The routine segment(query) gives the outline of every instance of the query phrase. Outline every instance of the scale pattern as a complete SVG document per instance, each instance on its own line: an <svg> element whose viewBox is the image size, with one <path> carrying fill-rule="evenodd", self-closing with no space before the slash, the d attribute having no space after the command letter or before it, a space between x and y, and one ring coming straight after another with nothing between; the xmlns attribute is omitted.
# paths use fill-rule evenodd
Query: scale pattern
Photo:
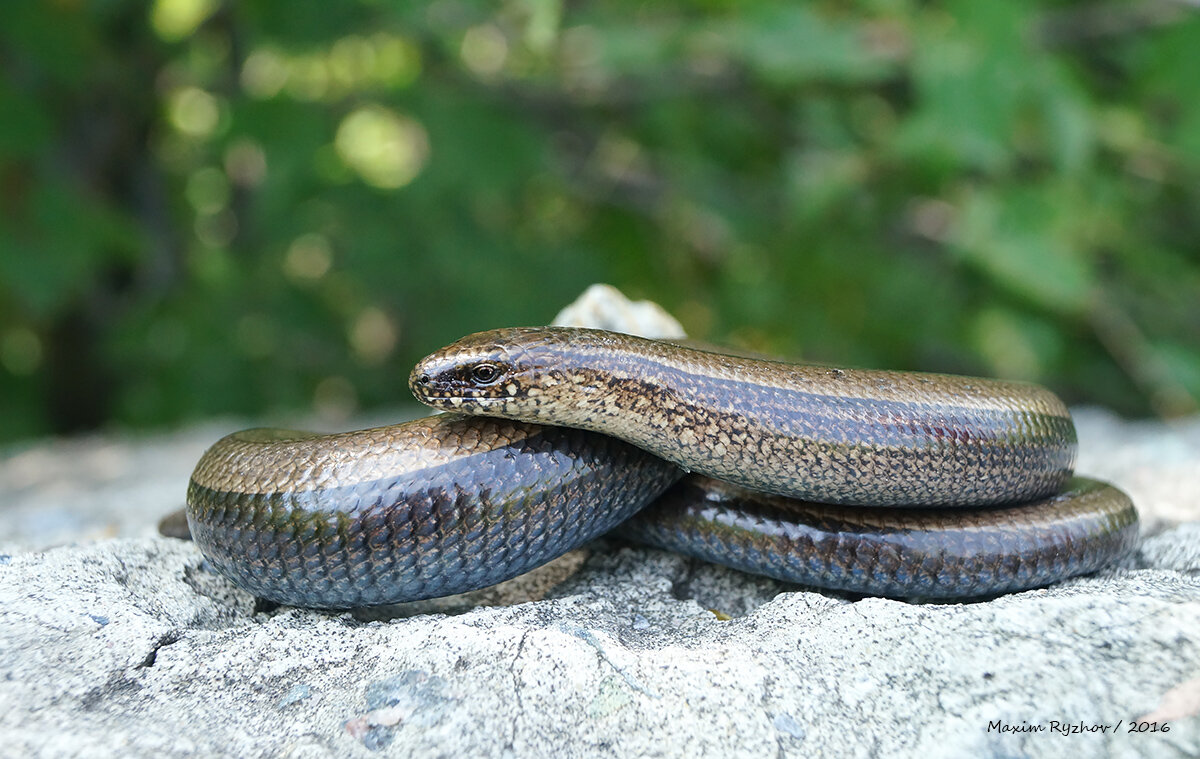
<svg viewBox="0 0 1200 759"><path fill-rule="evenodd" d="M746 571L800 584L848 592L912 599L970 598L1029 589L1102 568L1130 552L1138 537L1138 521L1135 509L1125 493L1097 481L1075 477L1058 496L1023 505L966 511L858 508L811 503L753 492L693 474L673 487L650 508L639 513L618 529L631 539Z"/></svg>
<svg viewBox="0 0 1200 759"><path fill-rule="evenodd" d="M332 436L276 430L250 430L221 439L202 457L189 483L187 514L191 535L215 569L258 597L303 607L344 608L418 600L486 587L532 569L613 528L659 495L682 474L676 467L612 438L580 431L458 415L441 415L392 426Z"/></svg>
<svg viewBox="0 0 1200 759"><path fill-rule="evenodd" d="M1137 514L1125 494L1101 483L1071 478L1076 447L1074 425L1059 398L1036 385L961 377L814 367L732 356L597 330L541 328L493 331L470 336L421 361L409 380L415 396L429 405L481 415L446 414L388 427L331 435L253 429L223 438L202 457L189 482L187 520L191 534L215 568L257 596L300 606L340 608L410 601L483 588L531 569L634 517L621 530L634 539L782 580L843 591L911 598L965 598L1035 587L1106 566L1132 549L1138 535ZM692 476L670 489L683 474L681 467L720 479Z"/></svg>
<svg viewBox="0 0 1200 759"><path fill-rule="evenodd" d="M1076 449L1075 427L1064 404L1051 391L1033 384L946 375L843 369L792 364L727 355L601 330L549 327L495 330L468 336L419 362L409 380L416 398L432 406L524 421L581 428L616 436L687 469L756 490L827 503L885 506L971 506L1021 503L1058 493L1072 474ZM496 369L495 380L481 383L473 372L481 363Z"/></svg>

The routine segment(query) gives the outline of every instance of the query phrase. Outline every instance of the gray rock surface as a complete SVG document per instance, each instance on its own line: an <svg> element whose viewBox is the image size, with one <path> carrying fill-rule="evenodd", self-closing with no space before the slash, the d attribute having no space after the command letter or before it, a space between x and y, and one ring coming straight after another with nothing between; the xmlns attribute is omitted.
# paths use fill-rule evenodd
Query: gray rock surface
<svg viewBox="0 0 1200 759"><path fill-rule="evenodd" d="M209 571L193 545L155 536L157 518L181 505L188 473L204 447L240 423L215 424L153 437L102 436L31 444L0 459L0 757L152 757L171 756L288 757L852 756L1051 756L1200 757L1200 418L1177 426L1124 422L1100 410L1078 410L1082 473L1113 481L1133 495L1143 515L1144 544L1122 566L1049 588L968 604L919 604L817 593L660 551L603 540L498 587L447 599L340 615L264 605ZM1129 732L1136 720L1157 723L1156 731Z"/></svg>

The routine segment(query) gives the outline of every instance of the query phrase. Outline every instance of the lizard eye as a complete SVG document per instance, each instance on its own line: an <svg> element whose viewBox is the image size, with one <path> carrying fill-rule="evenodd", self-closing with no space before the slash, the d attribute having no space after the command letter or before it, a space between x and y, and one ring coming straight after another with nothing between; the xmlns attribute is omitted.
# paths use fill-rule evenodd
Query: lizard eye
<svg viewBox="0 0 1200 759"><path fill-rule="evenodd" d="M496 381L500 375L500 370L494 364L486 363L482 363L473 367L471 371L472 377L475 382L484 385L490 384Z"/></svg>

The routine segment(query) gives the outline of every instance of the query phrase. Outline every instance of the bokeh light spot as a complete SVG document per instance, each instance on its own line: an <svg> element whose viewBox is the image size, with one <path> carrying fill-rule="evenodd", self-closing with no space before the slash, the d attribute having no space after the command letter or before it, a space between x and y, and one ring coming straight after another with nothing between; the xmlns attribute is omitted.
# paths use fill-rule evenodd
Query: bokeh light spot
<svg viewBox="0 0 1200 759"><path fill-rule="evenodd" d="M226 151L224 158L224 164L227 175L236 184L246 187L253 187L259 185L265 177L267 170L267 166L265 154L261 146L253 140L247 138L243 138L234 142Z"/></svg>
<svg viewBox="0 0 1200 759"><path fill-rule="evenodd" d="M156 0L151 10L150 17L151 24L160 38L169 41L180 40L192 34L200 24L204 22L216 8L216 0Z"/></svg>
<svg viewBox="0 0 1200 759"><path fill-rule="evenodd" d="M295 281L308 282L319 280L327 274L332 264L332 250L327 238L318 234L308 234L298 237L289 247L283 263L284 274Z"/></svg>
<svg viewBox="0 0 1200 759"><path fill-rule="evenodd" d="M421 62L420 49L414 44L402 37L382 34L375 34L371 39L375 52L376 62L374 77L379 84L392 87L405 87L415 82L421 72Z"/></svg>
<svg viewBox="0 0 1200 759"><path fill-rule="evenodd" d="M259 48L250 53L242 67L241 84L248 94L259 99L273 98L283 91L295 99L307 102L337 102L351 93L358 93L374 88L396 89L411 85L418 78L421 68L420 49L404 37L377 32L369 37L350 35L337 40L330 47L291 55L269 47Z"/></svg>
<svg viewBox="0 0 1200 759"><path fill-rule="evenodd" d="M276 96L287 83L289 74L287 64L280 54L270 48L263 48L254 51L248 56L242 68L241 83L246 92L255 98L266 99Z"/></svg>
<svg viewBox="0 0 1200 759"><path fill-rule="evenodd" d="M351 347L362 362L369 365L379 364L390 355L396 343L397 337L396 329L391 320L382 310L376 307L368 307L362 311L351 327L350 334Z"/></svg>
<svg viewBox="0 0 1200 759"><path fill-rule="evenodd" d="M331 72L328 63L323 55L314 54L303 56L293 59L289 67L289 74L286 88L288 93L298 100L305 101L319 101L331 92Z"/></svg>
<svg viewBox="0 0 1200 759"><path fill-rule="evenodd" d="M220 116L220 104L216 97L199 88L189 86L180 89L171 94L168 103L168 112L171 123L182 133L198 138L208 137L216 130Z"/></svg>
<svg viewBox="0 0 1200 759"><path fill-rule="evenodd" d="M338 155L345 164L358 173L366 183L384 189L394 189L406 185L415 178L428 158L429 144L425 129L416 121L376 105L359 108L344 119L338 128L334 144Z"/></svg>
<svg viewBox="0 0 1200 759"><path fill-rule="evenodd" d="M483 24L471 28L465 33L461 46L461 55L468 68L478 75L485 77L494 76L502 69L508 57L508 42L502 31L493 24Z"/></svg>
<svg viewBox="0 0 1200 759"><path fill-rule="evenodd" d="M350 36L338 40L333 46L329 55L329 68L335 80L344 87L349 88L358 86L373 76L376 68L377 58L374 46L367 40L358 36Z"/></svg>

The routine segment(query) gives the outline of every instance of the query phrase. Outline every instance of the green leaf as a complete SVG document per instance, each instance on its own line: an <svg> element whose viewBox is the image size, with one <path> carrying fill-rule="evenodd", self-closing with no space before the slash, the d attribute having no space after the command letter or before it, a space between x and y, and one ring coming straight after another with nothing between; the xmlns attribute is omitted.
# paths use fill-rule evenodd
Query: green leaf
<svg viewBox="0 0 1200 759"><path fill-rule="evenodd" d="M1074 246L1066 231L1056 224L1058 220L1054 212L1055 192L1018 189L1002 193L981 190L969 196L962 207L954 232L954 251L960 259L976 267L999 285L1051 311L1074 314L1082 313L1086 308L1095 286L1095 278L1086 251Z"/></svg>
<svg viewBox="0 0 1200 759"><path fill-rule="evenodd" d="M866 82L879 80L889 73L890 66L863 44L863 35L858 23L851 21L827 19L818 14L810 4L788 4L753 5L742 21L722 25L713 31L728 40L732 54L747 65L765 82L776 87L812 81Z"/></svg>

